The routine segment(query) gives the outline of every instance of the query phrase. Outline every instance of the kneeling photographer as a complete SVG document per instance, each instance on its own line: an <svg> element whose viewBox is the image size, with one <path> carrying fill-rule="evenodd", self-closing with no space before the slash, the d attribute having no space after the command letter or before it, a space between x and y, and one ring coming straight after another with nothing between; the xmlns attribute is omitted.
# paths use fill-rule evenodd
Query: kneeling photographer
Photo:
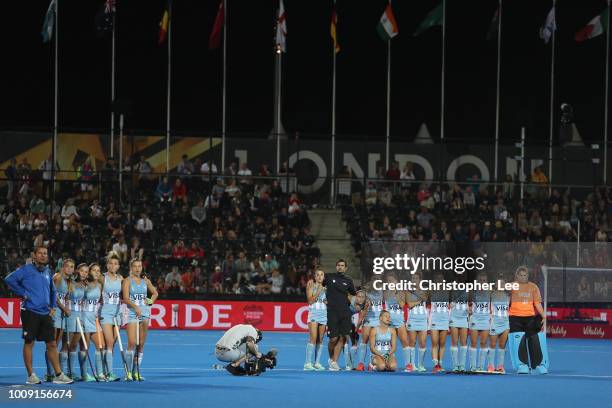
<svg viewBox="0 0 612 408"><path fill-rule="evenodd" d="M251 325L239 324L227 330L217 343L215 347L215 354L218 360L230 363L224 368L230 373L237 376L250 375L258 375L263 372L268 368L273 369L276 365L276 350L272 349L267 354L262 354L258 348L258 344L262 339L262 332Z"/></svg>

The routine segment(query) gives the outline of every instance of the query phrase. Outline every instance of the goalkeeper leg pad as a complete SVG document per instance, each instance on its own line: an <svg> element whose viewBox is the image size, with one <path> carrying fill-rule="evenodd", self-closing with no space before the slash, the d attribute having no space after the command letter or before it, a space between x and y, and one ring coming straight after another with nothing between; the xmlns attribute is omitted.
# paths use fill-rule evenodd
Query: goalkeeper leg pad
<svg viewBox="0 0 612 408"><path fill-rule="evenodd" d="M520 374L524 374L529 373L527 344L527 340L524 332L513 332L509 334L508 342L511 360L513 368Z"/></svg>

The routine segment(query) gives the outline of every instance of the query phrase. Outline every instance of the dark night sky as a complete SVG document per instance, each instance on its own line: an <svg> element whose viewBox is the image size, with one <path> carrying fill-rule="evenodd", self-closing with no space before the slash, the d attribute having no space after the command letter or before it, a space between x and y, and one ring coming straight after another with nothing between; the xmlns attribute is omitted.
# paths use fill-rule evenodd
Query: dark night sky
<svg viewBox="0 0 612 408"><path fill-rule="evenodd" d="M446 134L448 138L494 137L496 42L484 39L498 0L447 0L447 99ZM338 134L383 137L385 128L386 47L374 30L387 2L383 0L338 0L339 38L343 50L338 56L338 95L337 128ZM53 119L52 44L42 44L40 31L49 0L5 1L0 35L3 50L0 125L7 127L50 128ZM287 52L284 56L284 124L288 131L300 130L304 136L329 134L331 105L331 41L329 36L330 0L285 0L289 35ZM268 134L272 126L273 66L272 43L276 0L228 0L228 116L230 133ZM504 18L502 82L502 139L517 138L521 124L526 124L531 138L547 139L550 51L537 36L552 1L504 0ZM110 111L110 42L96 38L93 19L103 0L60 0L60 129L95 129L108 132ZM174 0L173 41L173 130L187 134L217 133L221 126L221 51L207 51L208 38L219 0ZM434 138L439 135L440 56L441 28L434 28L415 38L412 34L421 20L440 0L395 0L393 6L401 34L393 40L392 99L392 138L408 140L414 137L421 123L426 122ZM134 109L125 126L159 132L165 128L166 48L157 46L157 33L164 0L118 0L117 94L133 101ZM572 35L605 8L605 0L557 0L558 47L556 105L565 100L575 106L577 124L585 140L601 139L603 131L605 36L576 45Z"/></svg>

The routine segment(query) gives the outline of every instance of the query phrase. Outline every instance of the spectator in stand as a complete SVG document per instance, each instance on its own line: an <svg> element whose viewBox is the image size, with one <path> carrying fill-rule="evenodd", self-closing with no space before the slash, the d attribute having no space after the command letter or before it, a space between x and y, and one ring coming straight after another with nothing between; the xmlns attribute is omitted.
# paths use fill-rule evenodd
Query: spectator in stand
<svg viewBox="0 0 612 408"><path fill-rule="evenodd" d="M32 168L27 159L28 158L24 156L21 163L19 165L17 170L17 174L21 184L20 185L18 193L21 196L28 196L31 187Z"/></svg>
<svg viewBox="0 0 612 408"><path fill-rule="evenodd" d="M239 171L237 163L235 161L231 161L227 169L225 174L230 176L234 176L238 175L238 171Z"/></svg>
<svg viewBox="0 0 612 408"><path fill-rule="evenodd" d="M194 278L194 273L192 268L190 267L181 276L181 292L191 294L195 293Z"/></svg>
<svg viewBox="0 0 612 408"><path fill-rule="evenodd" d="M183 179L189 179L189 177L193 174L195 170L194 165L189 159L187 154L183 154L181 162L178 164L177 168L177 172L181 177Z"/></svg>
<svg viewBox="0 0 612 408"><path fill-rule="evenodd" d="M225 192L225 186L222 178L217 178L216 183L212 188L212 192L214 196L215 194L219 197L221 197Z"/></svg>
<svg viewBox="0 0 612 408"><path fill-rule="evenodd" d="M220 266L215 266L214 271L210 279L210 285L213 293L222 293L223 291L223 282L224 280L222 271Z"/></svg>
<svg viewBox="0 0 612 408"><path fill-rule="evenodd" d="M270 170L269 169L268 164L262 164L259 171L258 176L263 177L270 177L272 174ZM270 180L261 180L261 182L265 184L266 183Z"/></svg>
<svg viewBox="0 0 612 408"><path fill-rule="evenodd" d="M172 257L175 263L176 264L181 265L185 265L185 263L187 252L183 240L179 240L173 250L173 252Z"/></svg>
<svg viewBox="0 0 612 408"><path fill-rule="evenodd" d="M93 189L94 183L94 170L90 159L88 158L85 162L80 165L77 170L78 178L81 182L80 187L81 185L82 198L88 200Z"/></svg>
<svg viewBox="0 0 612 408"><path fill-rule="evenodd" d="M173 197L173 189L170 184L167 176L163 176L160 180L157 186L156 190L155 195L158 200L162 202L171 202Z"/></svg>
<svg viewBox="0 0 612 408"><path fill-rule="evenodd" d="M166 291L169 296L175 295L179 295L181 292L181 288L178 280L172 280L170 285L167 289L167 291Z"/></svg>
<svg viewBox="0 0 612 408"><path fill-rule="evenodd" d="M473 187L471 186L467 186L465 192L463 196L463 203L465 207L468 211L473 211L476 205L476 197L473 191Z"/></svg>
<svg viewBox="0 0 612 408"><path fill-rule="evenodd" d="M140 188L141 193L146 194L148 193L151 174L153 172L153 168L144 156L140 156L140 160L137 164L135 170L139 171L138 172L138 184Z"/></svg>
<svg viewBox="0 0 612 408"><path fill-rule="evenodd" d="M167 240L165 244L159 249L158 254L158 258L161 264L165 266L169 264L172 257L173 251L173 247L172 242L171 240Z"/></svg>
<svg viewBox="0 0 612 408"><path fill-rule="evenodd" d="M205 255L204 250L199 245L197 241L193 241L189 249L186 254L187 259L191 260L195 260L199 263L203 259Z"/></svg>
<svg viewBox="0 0 612 408"><path fill-rule="evenodd" d="M534 170L531 176L531 180L533 183L542 184L546 184L548 183L548 179L544 172L543 173L542 168L541 166L537 166Z"/></svg>
<svg viewBox="0 0 612 408"><path fill-rule="evenodd" d="M456 223L455 229L452 234L452 237L453 241L458 242L466 242L468 238L460 223Z"/></svg>
<svg viewBox="0 0 612 408"><path fill-rule="evenodd" d="M577 290L577 299L584 302L585 301L589 301L591 297L591 292L589 283L586 276L582 276L578 285Z"/></svg>
<svg viewBox="0 0 612 408"><path fill-rule="evenodd" d="M215 217L219 215L220 207L221 203L220 196L218 193L213 193L212 195L208 195L205 202L204 207L209 210L210 210L212 216Z"/></svg>
<svg viewBox="0 0 612 408"><path fill-rule="evenodd" d="M400 179L400 175L399 164L396 162L392 162L390 167L387 171L385 175L385 178L391 180L398 180Z"/></svg>
<svg viewBox="0 0 612 408"><path fill-rule="evenodd" d="M415 176L413 172L413 165L412 163L408 161L404 166L401 172L400 176L400 180L404 180L401 184L402 188L405 189L411 189L412 185L412 183L411 182L415 180Z"/></svg>
<svg viewBox="0 0 612 408"><path fill-rule="evenodd" d="M422 206L420 209L420 212L416 217L417 222L420 227L425 230L429 230L431 226L435 219L435 218L429 211L426 207Z"/></svg>
<svg viewBox="0 0 612 408"><path fill-rule="evenodd" d="M204 181L208 181L208 178L211 166L210 161L206 161L208 162L203 163L200 169L200 171L203 176ZM212 174L215 175L219 172L218 171L217 167L213 162L212 164Z"/></svg>
<svg viewBox="0 0 612 408"><path fill-rule="evenodd" d="M122 235L123 235L123 222L121 214L115 210L111 210L111 211L107 217L107 226L112 236L116 237Z"/></svg>
<svg viewBox="0 0 612 408"><path fill-rule="evenodd" d="M282 292L284 284L284 278L280 273L278 269L279 268L275 268L271 271L271 275L268 279L268 283L270 286L269 291L274 294L279 294Z"/></svg>
<svg viewBox="0 0 612 408"><path fill-rule="evenodd" d="M419 190L417 194L417 201L419 204L427 199L431 194L431 193L428 188L426 183L421 183L420 187L419 185Z"/></svg>
<svg viewBox="0 0 612 408"><path fill-rule="evenodd" d="M7 200L12 200L14 193L15 182L17 179L17 174L16 159L11 157L8 167L4 171L7 182L7 187L8 187L6 196Z"/></svg>
<svg viewBox="0 0 612 408"><path fill-rule="evenodd" d="M270 254L266 254L264 258L264 260L261 264L262 270L267 274L271 274L272 270L277 269L279 268L279 264L277 260Z"/></svg>
<svg viewBox="0 0 612 408"><path fill-rule="evenodd" d="M127 262L128 250L127 244L125 243L125 239L123 235L119 235L117 242L113 243L112 250L117 253L120 259L121 263L123 263Z"/></svg>
<svg viewBox="0 0 612 408"><path fill-rule="evenodd" d="M71 215L75 215L78 219L79 217L79 213L78 215L76 207L74 204L74 200L72 199L68 199L65 204L62 208L61 213L61 217L64 219L70 218Z"/></svg>
<svg viewBox="0 0 612 408"><path fill-rule="evenodd" d="M241 187L237 186L236 179L230 179L228 185L225 189L225 191L229 197L229 198L233 198L239 196L241 192Z"/></svg>
<svg viewBox="0 0 612 408"><path fill-rule="evenodd" d="M168 287L171 285L172 281L175 281L180 282L181 278L181 274L179 273L179 269L177 266L173 266L171 270L171 272L167 273L165 277L165 282Z"/></svg>
<svg viewBox="0 0 612 408"><path fill-rule="evenodd" d="M410 239L410 237L409 230L404 226L402 222L398 222L396 227L393 232L393 240L398 241L406 241Z"/></svg>
<svg viewBox="0 0 612 408"><path fill-rule="evenodd" d="M181 179L177 178L173 186L172 191L172 202L174 206L178 202L176 201L183 202L179 204L188 204L187 190L186 185L182 183Z"/></svg>
<svg viewBox="0 0 612 408"><path fill-rule="evenodd" d="M136 259L143 260L144 254L144 250L141 245L140 241L137 237L133 237L131 240L130 253L130 259Z"/></svg>
<svg viewBox="0 0 612 408"><path fill-rule="evenodd" d="M52 154L49 154L48 158L40 163L38 170L42 172L42 179L43 183L42 188L42 196L45 198L49 198L52 190L53 176L53 172L56 172L60 170L57 160L55 164L55 169L53 165Z"/></svg>
<svg viewBox="0 0 612 408"><path fill-rule="evenodd" d="M289 198L288 201L288 213L291 215L295 214L299 214L301 211L301 203L296 193L292 193Z"/></svg>
<svg viewBox="0 0 612 408"><path fill-rule="evenodd" d="M142 234L148 234L153 231L153 223L151 219L149 217L147 213L142 213L140 218L137 222L136 226L136 230L140 232Z"/></svg>
<svg viewBox="0 0 612 408"><path fill-rule="evenodd" d="M240 168L238 172L238 176L240 176L240 184L244 190L244 191L249 192L253 189L251 188L252 180L252 174L253 176L252 170L248 168L248 166L246 162L244 162L240 164Z"/></svg>
<svg viewBox="0 0 612 408"><path fill-rule="evenodd" d="M155 286L159 294L165 294L167 289L164 277L160 276L159 275L156 281Z"/></svg>
<svg viewBox="0 0 612 408"><path fill-rule="evenodd" d="M29 204L30 213L33 215L37 215L45 212L46 206L46 205L43 199L38 197L34 194Z"/></svg>
<svg viewBox="0 0 612 408"><path fill-rule="evenodd" d="M204 203L202 199L198 199L197 205L191 208L191 217L194 222L196 226L201 226L204 222L206 219L206 208L204 207Z"/></svg>

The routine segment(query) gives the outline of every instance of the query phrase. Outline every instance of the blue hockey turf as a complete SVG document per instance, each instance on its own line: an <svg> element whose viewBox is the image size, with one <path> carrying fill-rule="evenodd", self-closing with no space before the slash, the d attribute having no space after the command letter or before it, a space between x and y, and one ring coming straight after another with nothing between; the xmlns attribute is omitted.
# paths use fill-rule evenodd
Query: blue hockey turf
<svg viewBox="0 0 612 408"><path fill-rule="evenodd" d="M46 389L72 389L74 403L87 408L115 406L152 407L234 407L259 406L267 408L310 405L342 407L368 401L379 406L417 401L445 405L513 407L528 406L585 407L608 405L612 383L612 341L592 340L549 339L550 374L544 376L532 375L454 375L423 373L326 372L303 372L306 334L265 332L261 349L278 348L278 367L257 377L233 377L225 371L211 368L216 361L212 352L221 332L201 331L151 331L147 342L141 372L146 382L85 383L81 382L68 386L57 386L47 382L37 386L23 386L27 376L22 364L20 330L4 329L0 332L1 351L0 356L0 405L31 406L58 406L58 401L33 403L9 401L9 390ZM45 372L42 342L36 344L34 363L36 372L42 379ZM118 353L115 353L115 373L123 376ZM444 366L450 367L449 344ZM431 370L429 347L425 365ZM506 354L506 368L511 370L509 359ZM401 352L396 354L401 365ZM326 352L321 361L327 363Z"/></svg>

